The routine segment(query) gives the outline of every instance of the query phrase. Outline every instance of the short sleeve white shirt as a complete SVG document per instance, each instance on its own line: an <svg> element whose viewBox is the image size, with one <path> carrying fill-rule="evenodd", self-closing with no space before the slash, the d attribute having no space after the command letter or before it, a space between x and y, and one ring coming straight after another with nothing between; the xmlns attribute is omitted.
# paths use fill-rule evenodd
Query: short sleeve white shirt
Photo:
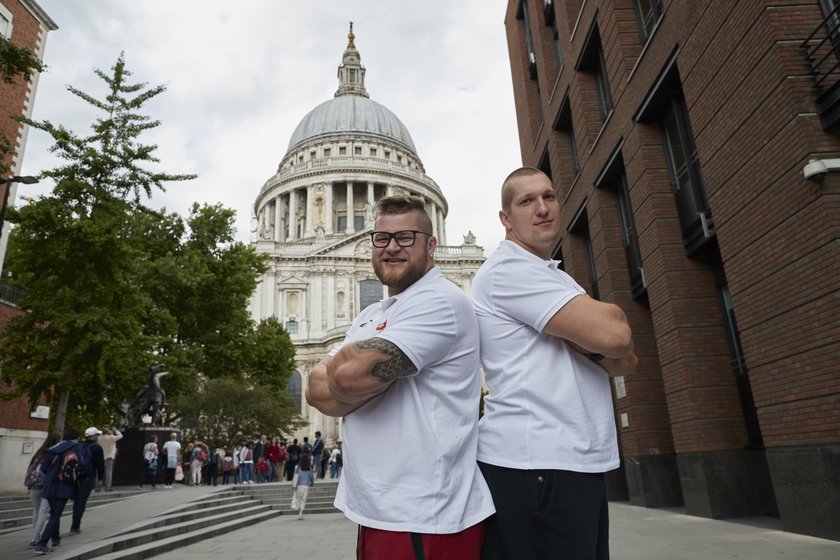
<svg viewBox="0 0 840 560"><path fill-rule="evenodd" d="M401 349L419 370L415 375L395 380L386 391L343 418L343 470L334 504L349 518L360 525L383 530L435 534L449 534L461 531L492 515L495 511L490 492L476 464L477 422L480 393L478 331L474 312L467 296L435 267L403 292L367 307L354 321L342 345L375 337L387 340Z"/></svg>
<svg viewBox="0 0 840 560"><path fill-rule="evenodd" d="M176 454L181 449L181 445L178 441L170 440L163 444L164 453L169 454Z"/></svg>
<svg viewBox="0 0 840 560"><path fill-rule="evenodd" d="M620 466L609 377L605 371L559 339L542 332L549 320L570 300L585 292L570 276L558 268L559 261L543 260L506 239L477 272L472 287L472 294L479 325L481 341L481 358L489 391L484 400L484 415L480 423L478 460L498 466L520 469L555 469L579 472L605 472Z"/></svg>

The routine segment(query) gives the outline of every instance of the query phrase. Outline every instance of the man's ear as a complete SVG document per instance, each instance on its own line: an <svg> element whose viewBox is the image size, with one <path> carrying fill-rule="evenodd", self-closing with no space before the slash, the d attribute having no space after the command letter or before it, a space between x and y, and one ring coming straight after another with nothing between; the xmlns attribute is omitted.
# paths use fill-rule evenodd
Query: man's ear
<svg viewBox="0 0 840 560"><path fill-rule="evenodd" d="M505 228L507 230L511 229L510 222L508 217L504 210L500 210L499 213L499 217L500 221Z"/></svg>
<svg viewBox="0 0 840 560"><path fill-rule="evenodd" d="M435 250L438 244L438 239L434 236L429 236L429 255L433 257L434 255Z"/></svg>

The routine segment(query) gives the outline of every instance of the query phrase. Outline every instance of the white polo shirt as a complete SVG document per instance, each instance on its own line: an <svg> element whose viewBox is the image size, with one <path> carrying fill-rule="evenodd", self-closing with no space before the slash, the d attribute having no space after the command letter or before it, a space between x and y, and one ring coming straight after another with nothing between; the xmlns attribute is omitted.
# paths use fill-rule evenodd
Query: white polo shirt
<svg viewBox="0 0 840 560"><path fill-rule="evenodd" d="M559 261L544 260L508 240L504 240L476 274L472 287L472 293L480 330L482 362L489 391L484 400L484 416L480 423L478 461L515 469L555 469L582 472L605 472L620 466L609 378L604 370L560 340L542 332L549 320L570 300L585 292L570 276L558 268Z"/></svg>
<svg viewBox="0 0 840 560"><path fill-rule="evenodd" d="M478 329L473 308L465 294L435 267L402 293L369 306L354 321L342 345L375 337L390 341L401 349L417 368L417 374L394 381L386 391L343 418L343 470L334 504L349 518L360 525L384 530L448 535L461 531L492 515L495 511L490 492L476 464L477 426L480 391Z"/></svg>

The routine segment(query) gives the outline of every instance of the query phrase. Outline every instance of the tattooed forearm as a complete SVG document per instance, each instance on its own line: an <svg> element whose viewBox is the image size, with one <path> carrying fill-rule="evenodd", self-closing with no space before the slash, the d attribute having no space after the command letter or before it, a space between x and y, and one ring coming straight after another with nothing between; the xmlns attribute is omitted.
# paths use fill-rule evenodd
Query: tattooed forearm
<svg viewBox="0 0 840 560"><path fill-rule="evenodd" d="M397 346L390 342L379 338L373 338L355 343L356 347L363 350L374 350L387 356L387 359L376 362L371 369L371 375L377 378L384 383L388 383L393 381L398 378L409 376L417 372L417 369L411 361Z"/></svg>

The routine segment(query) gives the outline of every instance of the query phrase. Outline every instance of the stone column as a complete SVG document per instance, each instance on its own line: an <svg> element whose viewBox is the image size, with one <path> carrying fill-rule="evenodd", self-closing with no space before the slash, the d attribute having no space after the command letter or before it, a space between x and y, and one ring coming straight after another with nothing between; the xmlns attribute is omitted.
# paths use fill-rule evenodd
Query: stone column
<svg viewBox="0 0 840 560"><path fill-rule="evenodd" d="M310 185L305 189L306 197L306 203L305 207L306 211L305 218L304 237L312 237L314 234L314 229L316 224L313 223L314 211L314 185Z"/></svg>
<svg viewBox="0 0 840 560"><path fill-rule="evenodd" d="M283 239L283 209L282 198L278 195L274 200L274 207L275 211L274 220L274 242L281 242Z"/></svg>
<svg viewBox="0 0 840 560"><path fill-rule="evenodd" d="M325 232L328 235L334 233L333 223L334 219L333 206L333 192L334 186L331 182L325 185L325 217L326 215Z"/></svg>
<svg viewBox="0 0 840 560"><path fill-rule="evenodd" d="M347 226L346 233L350 234L355 233L354 220L354 206L353 189L353 185L352 181L348 181L347 184Z"/></svg>
<svg viewBox="0 0 840 560"><path fill-rule="evenodd" d="M297 198L295 189L289 192L289 213L288 234L287 241L292 241L296 239L297 219L296 220L297 208Z"/></svg>
<svg viewBox="0 0 840 560"><path fill-rule="evenodd" d="M365 227L371 227L373 226L375 210L375 192L374 183L370 182L367 185L367 200L365 216Z"/></svg>
<svg viewBox="0 0 840 560"><path fill-rule="evenodd" d="M431 201L431 218L433 229L432 233L442 244L442 240L438 234L438 223L437 206L434 201Z"/></svg>

